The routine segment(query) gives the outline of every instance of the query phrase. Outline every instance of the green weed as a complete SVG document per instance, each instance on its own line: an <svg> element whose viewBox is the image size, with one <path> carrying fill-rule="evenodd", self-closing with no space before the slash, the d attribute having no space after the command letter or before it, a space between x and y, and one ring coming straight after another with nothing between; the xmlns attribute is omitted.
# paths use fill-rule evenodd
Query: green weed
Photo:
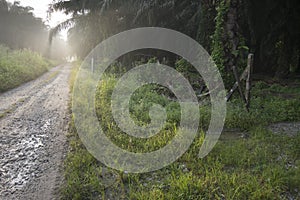
<svg viewBox="0 0 300 200"><path fill-rule="evenodd" d="M22 50L12 51L5 47L1 46L0 47L0 93L18 86L25 82L32 80L36 78L48 70L49 67L52 66L50 62L43 58L40 54L33 52L29 50Z"/></svg>
<svg viewBox="0 0 300 200"><path fill-rule="evenodd" d="M251 102L251 111L247 114L241 101L237 97L228 103L228 113L226 119L226 127L242 129L248 131L249 137L224 140L220 140L210 154L201 160L197 156L203 141L210 118L210 108L209 104L200 105L200 130L189 150L179 159L169 166L154 172L142 174L128 174L106 168L89 154L78 138L73 120L70 125L70 151L65 164L66 168L65 173L66 184L62 190L62 199L135 199L139 200L156 199L170 199L174 200L199 199L288 199L292 195L295 199L299 198L300 182L300 133L294 137L283 135L275 135L265 128L268 124L281 121L295 121L300 120L300 107L299 100L294 98L288 99L275 96L265 96L261 94L272 90L281 91L281 86L272 87L262 85L253 89L254 96ZM158 103L166 108L168 115L167 123L162 131L154 137L149 139L139 139L131 137L121 131L117 126L112 117L110 103L111 95L117 80L114 76L108 74L100 81L96 97L96 109L99 120L106 134L116 145L127 150L135 152L147 152L155 150L165 145L175 136L180 117L180 105L157 92L161 90L155 85L148 85L137 90L131 99L130 106L131 117L137 123L144 125L150 122L149 113L149 107L154 103ZM110 174L114 174L114 178L111 178L111 184L107 185L102 170L108 170Z"/></svg>

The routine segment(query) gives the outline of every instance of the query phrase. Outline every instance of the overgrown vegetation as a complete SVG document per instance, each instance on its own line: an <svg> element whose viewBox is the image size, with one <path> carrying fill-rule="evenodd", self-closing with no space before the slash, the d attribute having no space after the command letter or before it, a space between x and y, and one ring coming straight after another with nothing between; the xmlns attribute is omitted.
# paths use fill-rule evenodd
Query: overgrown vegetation
<svg viewBox="0 0 300 200"><path fill-rule="evenodd" d="M217 15L215 21L216 21L215 30L212 38L212 57L219 70L223 77L226 73L225 66L226 62L225 53L225 49L224 45L229 45L228 43L226 44L223 43L224 39L224 35L228 34L225 31L224 27L225 23L225 19L229 8L229 4L222 0L217 9Z"/></svg>
<svg viewBox="0 0 300 200"><path fill-rule="evenodd" d="M63 199L214 199L284 199L299 198L300 162L299 145L300 133L293 136L282 134L274 134L266 127L271 123L300 120L300 88L287 88L281 85L269 85L263 82L257 82L252 92L250 113L246 112L243 103L238 96L234 96L227 106L228 110L225 125L226 129L235 130L233 134L224 133L212 152L202 160L197 157L201 145L210 119L210 103L200 98L200 127L198 135L189 150L178 161L167 167L155 172L144 174L130 174L108 169L89 154L78 138L73 120L70 124L70 150L65 165L66 184L62 190ZM272 76L277 75L277 78L285 78L290 72L299 70L299 32L296 27L299 22L299 1L257 1L225 0L182 1L178 0L120 1L86 1L82 4L75 0L68 1L54 1L51 10L62 11L73 16L69 19L52 30L52 36L63 28L71 27L69 37L74 53L83 58L100 42L115 34L129 29L148 26L170 28L186 34L199 41L209 51L220 70L228 90L233 83L232 67L236 66L239 72L244 69L248 52L255 52L254 71L259 73L264 72ZM111 95L118 78L112 70L103 77L96 93L96 112L102 127L110 140L123 149L135 152L146 152L155 150L165 145L175 136L180 117L180 107L168 90L153 84L139 88L130 99L130 115L137 125L144 125L150 122L149 109L154 102L166 107L167 113L167 122L159 134L149 139L139 139L131 137L121 131L114 121L111 111ZM197 91L201 91L203 84L192 66L170 53L151 50L147 51L140 50L132 52L118 60L126 70L139 58L145 62L152 57L157 57L157 61L168 64L183 74ZM288 56L293 54L293 60Z"/></svg>
<svg viewBox="0 0 300 200"><path fill-rule="evenodd" d="M44 58L39 54L26 49L22 50L17 50L13 51L6 47L0 45L0 92L3 92L7 90L18 86L21 84L36 78L48 70L53 64L52 62Z"/></svg>
<svg viewBox="0 0 300 200"><path fill-rule="evenodd" d="M0 44L4 44L10 48L14 50L25 49L30 49L33 51L38 52L44 56L51 59L62 60L67 56L67 50L65 41L58 37L54 38L50 47L49 44L48 38L49 32L49 28L42 19L35 16L34 12L32 7L28 6L21 6L24 5L22 1L14 1L0 0Z"/></svg>
<svg viewBox="0 0 300 200"><path fill-rule="evenodd" d="M202 160L197 157L210 116L210 105L206 104L200 106L201 117L199 134L188 151L178 161L167 167L155 172L143 174L130 174L108 169L91 156L82 144L76 133L74 122L71 122L69 131L70 149L65 164L65 185L62 191L62 199L138 199L142 200L149 199L235 199L289 199L290 197L299 198L300 184L300 131L296 136L280 135L275 135L267 129L266 125L275 122L300 120L300 92L299 88L286 89L285 86L277 85L270 86L263 82L257 82L253 90L253 97L250 113L246 113L239 98L234 98L228 105L228 114L226 120L226 128L239 128L239 131L244 133L242 138L238 133L228 136L224 134L210 154ZM136 122L142 124L149 122L148 110L152 102L158 103L166 107L168 112L167 129L162 130L158 135L150 139L134 139L121 132L111 117L110 97L117 78L111 74L107 74L99 85L96 100L97 113L101 124L107 136L119 147L136 152L147 152L164 146L174 136L180 113L179 105L161 94L157 86L151 85L143 87L136 91L131 100L131 115Z"/></svg>
<svg viewBox="0 0 300 200"><path fill-rule="evenodd" d="M295 0L274 2L265 0L259 1L243 0L193 0L189 1L175 0L133 0L123 1L117 0L111 1L101 0L97 1L87 0L80 3L76 0L64 1L54 0L50 10L62 11L73 16L72 18L62 23L52 30L53 35L63 28L70 27L69 41L75 54L83 58L99 43L108 37L126 30L141 27L163 27L179 31L199 41L209 53L213 52L213 58L221 70L223 76L229 83L233 65L239 68L245 68L244 64L247 57L248 52L255 53L254 66L254 72L263 73L280 78L285 78L291 73L300 70L299 43L300 32L298 27L299 21L300 6L299 1ZM161 62L164 58L171 63L175 62L177 58L168 54L149 51L150 56L157 56ZM135 51L128 60L134 61L137 56L145 55L145 51ZM143 58L149 59L148 55Z"/></svg>

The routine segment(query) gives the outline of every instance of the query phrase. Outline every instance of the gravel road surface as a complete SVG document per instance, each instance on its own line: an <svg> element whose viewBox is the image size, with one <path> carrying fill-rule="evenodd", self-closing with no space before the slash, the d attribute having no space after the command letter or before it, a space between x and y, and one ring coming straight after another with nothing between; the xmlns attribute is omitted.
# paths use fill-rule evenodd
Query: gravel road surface
<svg viewBox="0 0 300 200"><path fill-rule="evenodd" d="M62 163L67 150L66 137L66 133L68 121L68 113L69 87L68 83L71 66L67 64L53 68L47 73L37 79L5 93L0 94L0 200L13 199L36 199L38 200L57 199L59 186L62 182Z"/></svg>

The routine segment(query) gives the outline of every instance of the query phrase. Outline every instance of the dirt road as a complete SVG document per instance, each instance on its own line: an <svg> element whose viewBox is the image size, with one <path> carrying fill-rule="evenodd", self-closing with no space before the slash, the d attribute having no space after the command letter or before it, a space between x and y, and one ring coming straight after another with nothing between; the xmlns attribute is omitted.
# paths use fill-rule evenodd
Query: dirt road
<svg viewBox="0 0 300 200"><path fill-rule="evenodd" d="M62 162L67 149L66 140L66 133L68 113L69 89L68 80L71 68L68 64L64 66L56 67L51 70L38 79L25 84L17 88L0 95L0 199L42 199L42 200L58 198L58 189L62 181Z"/></svg>

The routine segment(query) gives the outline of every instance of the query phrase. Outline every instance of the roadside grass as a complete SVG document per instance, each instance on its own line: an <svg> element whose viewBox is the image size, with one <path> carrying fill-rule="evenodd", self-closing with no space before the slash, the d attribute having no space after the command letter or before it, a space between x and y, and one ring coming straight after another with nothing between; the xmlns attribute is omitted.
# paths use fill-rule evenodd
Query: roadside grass
<svg viewBox="0 0 300 200"><path fill-rule="evenodd" d="M17 50L13 51L5 47L0 45L0 93L16 87L24 83L34 79L38 77L49 69L49 67L53 66L53 61L49 61L44 58L39 54L28 50Z"/></svg>
<svg viewBox="0 0 300 200"><path fill-rule="evenodd" d="M70 149L65 164L65 184L62 190L62 199L137 199L141 200L154 199L173 199L177 200L198 199L300 199L300 132L294 137L282 134L276 135L270 132L265 126L271 123L286 121L300 121L300 104L299 99L300 89L286 89L279 85L275 87L259 83L253 88L251 110L248 114L239 99L235 98L228 103L228 111L225 126L227 128L237 128L247 133L248 137L234 137L220 140L209 155L202 159L197 156L204 137L204 133L210 119L210 104L200 105L201 120L199 133L188 151L179 159L169 166L157 171L143 174L130 174L107 168L90 155L81 142L77 134L73 119L71 120L69 128L69 141ZM124 149L135 152L147 152L155 150L165 145L174 137L180 117L180 108L178 104L164 96L157 94L157 87L153 85L145 86L136 91L130 102L131 117L140 125L150 123L149 108L154 102L165 106L168 114L167 122L163 130L157 135L149 139L139 139L131 137L120 131L112 117L110 103L110 97L116 83L115 76L107 74L99 85L96 97L96 110L100 123L106 134L115 144ZM286 98L281 96L264 95L269 92L276 93L296 93L292 98ZM70 79L71 88L75 79L78 62Z"/></svg>

